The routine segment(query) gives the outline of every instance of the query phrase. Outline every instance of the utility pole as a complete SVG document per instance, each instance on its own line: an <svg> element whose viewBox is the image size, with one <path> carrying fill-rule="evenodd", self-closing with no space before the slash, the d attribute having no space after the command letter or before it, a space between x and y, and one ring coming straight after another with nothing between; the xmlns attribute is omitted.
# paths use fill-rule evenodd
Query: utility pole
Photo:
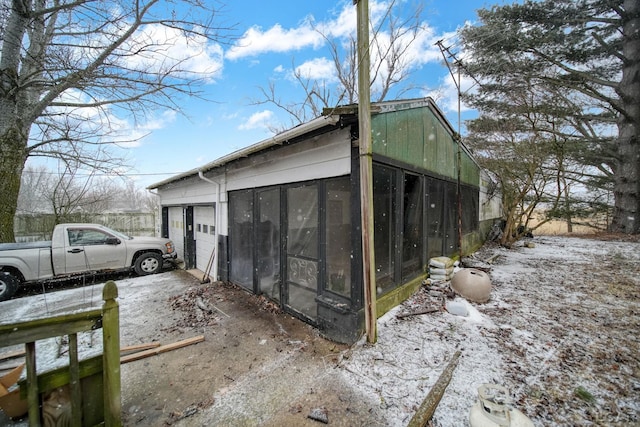
<svg viewBox="0 0 640 427"><path fill-rule="evenodd" d="M364 301L367 341L374 344L377 340L377 316L376 301L377 297L375 277L374 236L372 173L371 111L370 102L370 63L369 40L369 0L353 0L357 7L357 40L358 62L358 100L359 148L361 215L363 274Z"/></svg>
<svg viewBox="0 0 640 427"><path fill-rule="evenodd" d="M457 109L458 121L457 125L458 129L455 138L457 146L457 184L456 188L457 208L457 223L458 239L457 243L459 256L462 258L462 202L461 179L461 170L462 166L461 161L462 142L461 131L461 98L462 94L461 89L461 62L455 58L454 54L450 52L449 48L444 47L441 40L435 43L439 47L444 59L446 65L451 75L457 90ZM450 56L456 60L457 68L457 80L454 75L445 52L447 52Z"/></svg>

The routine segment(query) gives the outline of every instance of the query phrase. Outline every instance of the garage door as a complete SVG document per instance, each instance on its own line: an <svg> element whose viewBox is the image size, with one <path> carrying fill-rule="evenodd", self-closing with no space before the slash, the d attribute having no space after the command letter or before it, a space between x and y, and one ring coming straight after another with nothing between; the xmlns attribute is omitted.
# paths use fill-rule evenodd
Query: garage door
<svg viewBox="0 0 640 427"><path fill-rule="evenodd" d="M204 272L206 269L216 244L215 239L215 211L213 207L209 206L194 206L194 213L195 234L196 246L196 268Z"/></svg>
<svg viewBox="0 0 640 427"><path fill-rule="evenodd" d="M173 242L179 259L184 260L184 226L183 207L170 207L168 211L169 227L169 237Z"/></svg>

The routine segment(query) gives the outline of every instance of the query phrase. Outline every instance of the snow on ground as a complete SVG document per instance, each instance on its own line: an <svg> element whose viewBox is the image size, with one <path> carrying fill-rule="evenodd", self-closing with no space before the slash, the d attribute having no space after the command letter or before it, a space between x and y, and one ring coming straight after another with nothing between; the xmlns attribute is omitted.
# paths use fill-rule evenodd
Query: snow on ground
<svg viewBox="0 0 640 427"><path fill-rule="evenodd" d="M410 306L412 311L418 309L412 303L405 303L402 307L394 309L378 320L378 342L373 346L362 341L358 343L351 356L342 365L351 383L355 383L365 392L375 394L385 415L387 426L406 426L457 350L462 352L454 376L438 409L442 419L441 425L462 426L466 424L469 409L474 400L474 387L484 383L503 383L500 355L490 347L488 341L477 331L495 328L488 319L483 318L474 308L470 308L474 315L467 317L456 316L445 312L418 316L401 320L395 316Z"/></svg>
<svg viewBox="0 0 640 427"><path fill-rule="evenodd" d="M468 316L457 316L442 310L443 300L431 295L426 287L378 320L378 342L373 346L361 340L345 353L336 374L361 392L362 398L377 402L379 406L371 409L382 418L380 426L406 426L455 353L460 349L461 357L432 421L436 427L468 426L469 411L477 398L477 388L484 383L504 385L509 389L515 407L525 414L538 426L640 425L640 316L640 243L564 237L543 237L531 238L534 247L526 247L520 242L511 249L487 245L464 263L489 268L493 287L490 302L483 304L471 304L458 297L455 301L468 309ZM176 319L155 316L144 308L151 301L164 303L168 295L185 292L171 273L158 276L118 281L123 331L147 328L150 334L169 327ZM0 322L5 323L59 312L101 306L100 285L37 296L4 302L0 304ZM49 343L48 350L38 350L38 367L48 364L45 359L59 352L59 343ZM401 318L397 315L435 307L437 312ZM102 337L88 336L89 341L100 342ZM491 265L483 262L499 254ZM155 293L158 286L167 292ZM127 342L127 336L121 336L121 342Z"/></svg>
<svg viewBox="0 0 640 427"><path fill-rule="evenodd" d="M372 346L361 340L341 365L349 380L367 394L375 396L390 426L406 426L457 349L462 353L451 381L434 415L433 424L442 427L468 425L469 412L477 397L477 388L485 382L506 386L510 391L514 407L525 414L537 425L638 425L640 421L640 388L639 329L640 243L561 237L536 237L530 241L536 246L529 248L520 243L512 249L488 245L466 262L489 267L493 287L491 300L485 304L468 304L469 316L461 317L443 311L399 319L398 314L431 307L442 307L442 301L430 296L425 287L403 304L378 320L378 342ZM481 263L497 253L499 258L491 265Z"/></svg>
<svg viewBox="0 0 640 427"><path fill-rule="evenodd" d="M118 301L120 309L121 342L127 342L127 331L134 331L138 334L148 331L147 335L151 335L157 328L168 325L170 318L153 318L153 313L145 312L144 307L154 300L163 299L172 294L184 291L182 284L174 279L170 273L150 276L126 278L118 281ZM103 283L79 288L56 291L0 302L0 323L21 322L39 318L84 311L101 308L103 303L102 295ZM68 364L68 342L58 337L36 342L37 371L47 371ZM102 329L78 334L78 351L81 360L100 354L102 350ZM6 348L0 348L0 352L23 348L23 345ZM157 287L162 287L163 291L158 294Z"/></svg>

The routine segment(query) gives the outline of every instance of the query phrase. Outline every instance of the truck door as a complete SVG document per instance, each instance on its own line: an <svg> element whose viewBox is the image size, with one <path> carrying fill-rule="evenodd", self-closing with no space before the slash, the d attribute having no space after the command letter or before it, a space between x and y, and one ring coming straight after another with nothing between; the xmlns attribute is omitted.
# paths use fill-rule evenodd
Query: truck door
<svg viewBox="0 0 640 427"><path fill-rule="evenodd" d="M116 237L102 230L89 227L71 227L67 229L65 238L68 239L68 244L65 248L65 274L101 270L122 269L126 267L126 246L123 241L115 245L113 241ZM57 273L59 270L60 266L56 266Z"/></svg>

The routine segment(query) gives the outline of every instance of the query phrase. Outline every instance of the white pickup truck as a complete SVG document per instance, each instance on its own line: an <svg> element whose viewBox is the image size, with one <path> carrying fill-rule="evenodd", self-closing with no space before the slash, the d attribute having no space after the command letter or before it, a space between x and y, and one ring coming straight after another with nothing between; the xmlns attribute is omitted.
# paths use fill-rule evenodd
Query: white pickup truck
<svg viewBox="0 0 640 427"><path fill-rule="evenodd" d="M80 274L110 271L133 270L141 276L160 272L165 261L175 261L176 255L174 246L170 239L151 237L131 237L98 224L59 224L54 227L51 241L24 243L0 243L0 301L10 299L21 284L28 284Z"/></svg>

